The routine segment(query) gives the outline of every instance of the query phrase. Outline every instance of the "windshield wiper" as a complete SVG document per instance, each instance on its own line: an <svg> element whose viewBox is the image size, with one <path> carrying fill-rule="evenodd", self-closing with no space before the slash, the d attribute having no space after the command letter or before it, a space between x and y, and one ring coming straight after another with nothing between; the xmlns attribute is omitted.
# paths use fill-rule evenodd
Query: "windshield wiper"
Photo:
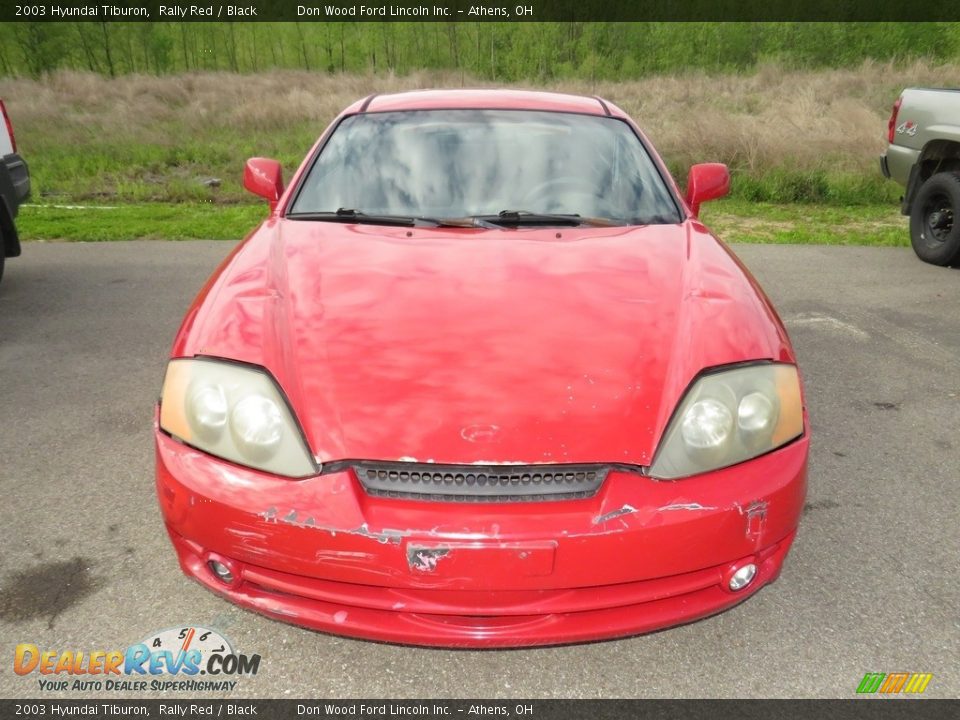
<svg viewBox="0 0 960 720"><path fill-rule="evenodd" d="M300 220L385 225L414 226L418 219L412 216L368 214L354 209L340 208L336 211L288 213L285 218Z"/></svg>
<svg viewBox="0 0 960 720"><path fill-rule="evenodd" d="M289 219L366 224L407 226L425 225L433 227L492 228L500 228L501 225L491 223L479 216L440 218L418 216L369 214L353 209L340 208L335 212L324 211L312 212L289 213L285 216Z"/></svg>
<svg viewBox="0 0 960 720"><path fill-rule="evenodd" d="M437 218L420 216L368 214L354 209L339 208L336 212L323 211L313 212L287 213L286 217L292 219L303 220L368 224L406 226L427 225L433 227L494 228L501 227L483 219L478 216L466 217Z"/></svg>
<svg viewBox="0 0 960 720"><path fill-rule="evenodd" d="M598 227L610 227L624 225L620 221L604 218L582 216L578 214L544 214L521 210L502 210L496 215L482 215L474 216L479 220L497 225L509 225L513 226L528 225L541 225L548 226L552 225L577 226L586 225Z"/></svg>

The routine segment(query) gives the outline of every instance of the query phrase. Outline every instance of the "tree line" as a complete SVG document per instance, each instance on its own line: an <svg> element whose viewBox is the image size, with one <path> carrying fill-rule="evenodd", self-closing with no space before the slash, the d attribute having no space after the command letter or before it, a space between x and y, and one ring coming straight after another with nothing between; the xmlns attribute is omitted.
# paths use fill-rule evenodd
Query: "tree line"
<svg viewBox="0 0 960 720"><path fill-rule="evenodd" d="M869 59L886 60L921 57L946 61L960 57L960 23L508 23L298 22L288 23L228 22L193 23L161 22L20 22L0 24L0 76L38 76L61 69L83 70L110 76L132 73L161 75L194 71L256 72L279 68L328 73L389 72L404 74L423 69L460 71L488 80L555 79L616 80L685 70L723 71L745 70L768 59L803 68L852 66Z"/></svg>

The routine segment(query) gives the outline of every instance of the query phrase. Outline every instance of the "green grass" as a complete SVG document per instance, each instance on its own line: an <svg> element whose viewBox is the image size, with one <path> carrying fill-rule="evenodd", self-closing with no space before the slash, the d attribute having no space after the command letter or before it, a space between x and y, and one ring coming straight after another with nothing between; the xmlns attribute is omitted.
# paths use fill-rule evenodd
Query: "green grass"
<svg viewBox="0 0 960 720"><path fill-rule="evenodd" d="M805 203L776 204L752 202L737 199L727 199L705 205L700 216L714 233L727 242L888 246L909 246L908 219L901 215L897 204L840 206Z"/></svg>
<svg viewBox="0 0 960 720"><path fill-rule="evenodd" d="M249 197L242 186L243 163L246 158L259 155L278 159L288 174L295 170L318 134L316 126L302 123L266 133L208 130L202 133L173 122L157 128L156 136L148 139L108 136L100 138L79 138L50 127L31 128L22 132L29 150L31 182L37 202L64 203L104 202L109 203L249 203ZM205 181L218 180L213 187Z"/></svg>
<svg viewBox="0 0 960 720"><path fill-rule="evenodd" d="M235 240L244 237L267 213L266 204L166 203L147 202L135 204L67 206L61 205L27 205L21 209L18 225L22 239L29 241L102 241L144 239L186 240L191 239ZM900 214L897 204L843 206L800 203L775 204L754 202L733 198L705 204L701 219L719 236L727 242L909 246L907 220Z"/></svg>
<svg viewBox="0 0 960 720"><path fill-rule="evenodd" d="M107 241L141 239L187 240L194 239L235 240L243 237L268 214L266 203L252 204L218 205L210 203L143 203L139 204L74 206L66 205L28 205L21 208L17 223L21 239L28 240Z"/></svg>
<svg viewBox="0 0 960 720"><path fill-rule="evenodd" d="M745 172L735 173L731 189L731 198L748 201L771 203L813 203L848 206L895 204L902 193L902 187L882 177L879 172L868 174L820 170L791 170L780 167L752 174Z"/></svg>

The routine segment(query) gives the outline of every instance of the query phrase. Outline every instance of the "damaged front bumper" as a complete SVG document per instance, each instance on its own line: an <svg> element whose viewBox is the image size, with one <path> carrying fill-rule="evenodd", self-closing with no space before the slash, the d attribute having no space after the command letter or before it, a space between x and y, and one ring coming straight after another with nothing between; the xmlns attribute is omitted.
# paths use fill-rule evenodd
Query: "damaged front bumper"
<svg viewBox="0 0 960 720"><path fill-rule="evenodd" d="M803 437L788 446L738 466L675 482L661 482L631 473L612 471L594 497L573 500L501 503L454 503L383 498L367 495L350 469L298 481L275 477L220 461L156 432L157 490L163 515L184 573L235 603L285 621L336 634L408 644L455 647L508 647L579 642L648 632L715 614L740 602L776 578L792 542L805 499L808 439ZM752 582L740 591L729 590L730 575L748 562L758 567ZM212 560L229 569L230 583L219 578L209 566Z"/></svg>

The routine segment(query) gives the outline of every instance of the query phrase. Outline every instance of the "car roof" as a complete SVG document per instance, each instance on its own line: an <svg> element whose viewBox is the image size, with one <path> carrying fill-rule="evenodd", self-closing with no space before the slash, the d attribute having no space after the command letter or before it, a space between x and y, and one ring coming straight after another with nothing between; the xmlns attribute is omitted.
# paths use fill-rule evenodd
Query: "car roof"
<svg viewBox="0 0 960 720"><path fill-rule="evenodd" d="M619 109L600 98L550 92L495 89L453 89L445 90L435 89L370 96L348 108L347 113L400 111L434 109L488 109L537 110L598 115L612 115L621 116Z"/></svg>

